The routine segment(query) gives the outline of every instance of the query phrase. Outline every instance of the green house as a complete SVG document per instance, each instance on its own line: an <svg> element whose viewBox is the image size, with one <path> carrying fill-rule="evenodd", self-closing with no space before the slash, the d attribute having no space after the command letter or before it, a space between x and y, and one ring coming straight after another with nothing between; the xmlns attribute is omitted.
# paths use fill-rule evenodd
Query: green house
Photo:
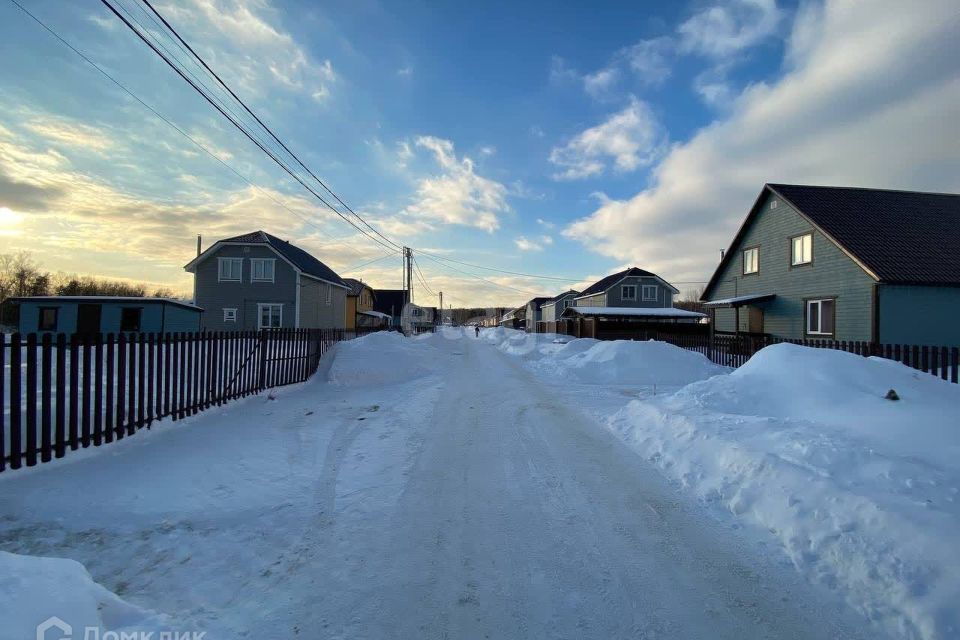
<svg viewBox="0 0 960 640"><path fill-rule="evenodd" d="M713 310L715 331L765 334L788 339L817 338L884 343L954 346L960 344L960 195L857 188L767 184L762 190L700 298Z"/></svg>

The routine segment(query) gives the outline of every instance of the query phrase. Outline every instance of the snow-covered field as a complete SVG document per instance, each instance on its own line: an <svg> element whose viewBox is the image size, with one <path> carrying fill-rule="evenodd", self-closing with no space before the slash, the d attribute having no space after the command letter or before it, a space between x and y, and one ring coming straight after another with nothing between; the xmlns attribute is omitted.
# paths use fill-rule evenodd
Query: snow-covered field
<svg viewBox="0 0 960 640"><path fill-rule="evenodd" d="M0 477L0 639L33 637L36 624L54 614L78 628L97 625L102 631L206 632L206 637L455 638L960 638L959 388L887 361L784 345L766 349L738 371L718 367L699 354L654 342L601 342L488 328L480 336L447 328L415 339L380 333L337 345L311 381L242 400L172 425L167 421L133 439ZM889 389L897 390L899 402L883 399Z"/></svg>

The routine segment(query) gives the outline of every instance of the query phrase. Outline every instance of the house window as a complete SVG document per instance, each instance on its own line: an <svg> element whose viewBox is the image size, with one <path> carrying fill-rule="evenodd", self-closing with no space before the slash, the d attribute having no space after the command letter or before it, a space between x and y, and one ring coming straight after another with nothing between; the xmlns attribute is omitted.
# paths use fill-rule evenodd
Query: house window
<svg viewBox="0 0 960 640"><path fill-rule="evenodd" d="M125 332L136 331L140 331L141 327L141 321L142 309L140 308L126 307L121 309L120 330Z"/></svg>
<svg viewBox="0 0 960 640"><path fill-rule="evenodd" d="M218 258L219 268L218 277L218 281L240 282L242 279L242 258Z"/></svg>
<svg viewBox="0 0 960 640"><path fill-rule="evenodd" d="M759 247L753 247L743 251L743 275L758 273L759 269Z"/></svg>
<svg viewBox="0 0 960 640"><path fill-rule="evenodd" d="M645 301L654 301L658 299L658 289L657 285L643 285L642 292L642 299Z"/></svg>
<svg viewBox="0 0 960 640"><path fill-rule="evenodd" d="M52 307L41 307L39 310L38 331L56 331L58 322L58 308Z"/></svg>
<svg viewBox="0 0 960 640"><path fill-rule="evenodd" d="M223 308L223 318L224 322L236 322L237 318L237 308Z"/></svg>
<svg viewBox="0 0 960 640"><path fill-rule="evenodd" d="M835 332L835 299L822 299L820 300L808 300L806 303L806 330L807 334L832 336Z"/></svg>
<svg viewBox="0 0 960 640"><path fill-rule="evenodd" d="M325 304L327 305L331 305L332 303L332 287L331 285L327 285L326 290L326 295Z"/></svg>
<svg viewBox="0 0 960 640"><path fill-rule="evenodd" d="M274 282L275 266L275 259L251 258L251 281L256 282Z"/></svg>
<svg viewBox="0 0 960 640"><path fill-rule="evenodd" d="M280 328L282 325L282 304L272 303L258 303L258 329L273 328Z"/></svg>
<svg viewBox="0 0 960 640"><path fill-rule="evenodd" d="M636 285L623 285L621 288L621 300L636 300L637 296L637 289Z"/></svg>
<svg viewBox="0 0 960 640"><path fill-rule="evenodd" d="M812 234L805 234L791 239L791 264L794 266L812 263Z"/></svg>

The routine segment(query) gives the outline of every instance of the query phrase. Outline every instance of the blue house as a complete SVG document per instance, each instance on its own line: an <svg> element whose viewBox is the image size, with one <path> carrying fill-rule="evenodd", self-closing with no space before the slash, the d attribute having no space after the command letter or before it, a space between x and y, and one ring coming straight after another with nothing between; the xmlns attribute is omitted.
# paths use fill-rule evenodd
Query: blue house
<svg viewBox="0 0 960 640"><path fill-rule="evenodd" d="M762 190L700 298L715 313L714 326L717 331L765 334L787 339L825 339L881 343L954 346L960 344L960 195L860 188L767 184Z"/></svg>
<svg viewBox="0 0 960 640"><path fill-rule="evenodd" d="M15 297L10 300L19 304L19 332L24 333L107 333L130 332L157 333L198 331L203 310L197 306L176 300L163 298L139 297L58 296Z"/></svg>

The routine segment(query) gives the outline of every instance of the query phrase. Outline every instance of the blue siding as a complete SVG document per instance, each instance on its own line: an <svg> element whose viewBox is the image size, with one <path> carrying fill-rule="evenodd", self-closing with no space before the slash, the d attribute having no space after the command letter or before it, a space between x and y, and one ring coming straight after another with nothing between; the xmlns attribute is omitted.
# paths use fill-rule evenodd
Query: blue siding
<svg viewBox="0 0 960 640"><path fill-rule="evenodd" d="M78 305L83 304L99 304L101 308L100 329L102 333L115 333L120 331L121 314L124 308L141 308L141 332L172 332L199 331L202 311L162 301L145 300L117 301L81 301L51 298L42 300L25 300L20 302L19 331L23 333L75 333L77 326ZM40 308L52 308L58 309L57 328L52 332L39 332Z"/></svg>
<svg viewBox="0 0 960 640"><path fill-rule="evenodd" d="M895 343L946 346L960 346L960 287L931 287L888 285L881 285L879 290L880 308L880 341L884 343Z"/></svg>
<svg viewBox="0 0 960 640"><path fill-rule="evenodd" d="M761 209L745 233L739 245L731 248L733 253L709 296L711 300L754 294L777 294L774 300L759 306L764 312L763 332L786 338L804 338L804 299L823 297L836 299L836 321L835 338L841 340L871 340L872 320L873 278L831 241L814 229L806 219L777 197L770 194L760 204ZM813 234L813 263L792 268L790 238L809 232ZM759 273L747 275L742 274L742 251L749 247L759 247ZM722 331L736 331L734 309L717 309L716 314L716 329ZM747 307L740 311L740 331L747 331Z"/></svg>

